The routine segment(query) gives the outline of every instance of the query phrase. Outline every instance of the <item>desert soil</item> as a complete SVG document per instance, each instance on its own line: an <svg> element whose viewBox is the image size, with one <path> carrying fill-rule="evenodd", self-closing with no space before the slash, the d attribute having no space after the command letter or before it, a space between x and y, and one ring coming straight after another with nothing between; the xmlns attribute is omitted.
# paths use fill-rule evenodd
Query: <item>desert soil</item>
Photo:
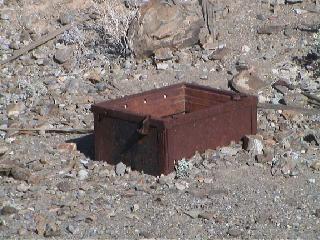
<svg viewBox="0 0 320 240"><path fill-rule="evenodd" d="M253 238L296 238L315 239L320 237L320 132L319 128L320 120L319 102L312 101L300 93L301 89L315 95L319 94L320 78L314 75L313 69L302 61L313 46L313 36L320 23L320 12L315 1L279 1L279 5L272 6L265 1L251 0L224 1L229 11L214 22L217 35L212 48L201 44L173 50L170 59L155 61L153 57L138 59L122 52L116 34L123 34L132 15L140 9L131 7L132 1L36 0L0 0L0 59L5 60L18 50L60 27L78 21L71 29L18 58L0 66L0 239L34 239L48 237L64 239L182 239ZM288 105L315 110L311 113L287 110L258 109L258 136L248 136L251 145L244 150L241 142L217 149L195 154L188 162L182 161L176 171L167 176L155 177L136 171L122 164L115 166L102 162L94 161L92 134L58 133L46 132L46 129L93 129L93 115L89 108L94 103L182 82L191 82L221 89L231 90L230 82L238 78L241 71L247 71L256 75L251 86L235 86L249 88L252 94L257 95L260 103L268 103L280 106ZM295 86L296 90L272 86L277 80L283 80ZM10 130L6 128L43 129L35 132ZM195 1L185 0L184 4L200 5ZM254 84L256 80L265 83L261 88ZM115 21L118 17L121 21L117 31ZM219 57L211 58L216 52Z"/></svg>

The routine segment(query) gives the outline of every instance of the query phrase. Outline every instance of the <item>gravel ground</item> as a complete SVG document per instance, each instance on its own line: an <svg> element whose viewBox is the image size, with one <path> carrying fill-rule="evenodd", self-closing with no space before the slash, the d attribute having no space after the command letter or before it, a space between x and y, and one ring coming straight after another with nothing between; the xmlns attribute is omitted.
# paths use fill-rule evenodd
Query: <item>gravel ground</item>
<svg viewBox="0 0 320 240"><path fill-rule="evenodd" d="M4 60L24 47L56 29L78 21L71 29L17 59L0 66L0 238L7 239L25 238L32 239L48 237L67 239L155 239L278 238L319 238L320 228L320 164L319 155L320 133L319 100L311 99L305 93L319 96L320 78L315 74L313 62L305 58L314 46L313 36L320 24L319 12L314 1L275 1L280 5L263 3L269 1L224 1L223 16L215 19L216 36L211 47L202 38L199 45L165 51L169 58L164 59L159 55L139 59L130 55L123 39L129 24L139 9L140 1L131 1L31 0L0 0L0 59ZM260 103L273 104L277 109L258 109L258 135L246 137L250 145L244 147L241 142L217 149L195 154L192 158L178 163L176 171L167 176L152 176L135 171L123 164L113 166L103 162L94 161L93 134L55 133L49 129L93 129L93 116L89 108L94 103L181 82L190 82L222 89L247 91L258 96ZM295 89L273 85L279 80L284 81ZM200 7L197 1L183 1L192 6ZM16 131L36 128L40 131Z"/></svg>

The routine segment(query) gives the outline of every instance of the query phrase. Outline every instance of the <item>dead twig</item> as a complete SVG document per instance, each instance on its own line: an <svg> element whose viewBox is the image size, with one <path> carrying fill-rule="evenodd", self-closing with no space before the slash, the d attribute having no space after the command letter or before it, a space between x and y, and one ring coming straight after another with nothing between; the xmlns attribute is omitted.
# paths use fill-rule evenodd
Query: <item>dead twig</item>
<svg viewBox="0 0 320 240"><path fill-rule="evenodd" d="M54 31L47 34L48 35L43 36L39 39L24 47L14 52L14 54L10 57L9 58L2 61L0 61L0 65L3 65L14 60L28 52L36 48L53 39L59 35L63 33L67 30L68 30L75 25L82 22L89 20L89 18L88 18L72 23L71 23L60 28Z"/></svg>
<svg viewBox="0 0 320 240"><path fill-rule="evenodd" d="M273 87L279 86L283 86L288 88L290 90L295 90L296 88L290 84L282 80L280 80L276 82L273 85ZM308 99L313 100L319 103L320 103L320 98L303 90L299 88L301 90L301 94L308 98Z"/></svg>
<svg viewBox="0 0 320 240"><path fill-rule="evenodd" d="M83 134L92 133L93 131L93 129L50 129L24 128L0 128L0 131L4 131L6 132L10 131L27 132L39 132L56 133L73 134L77 133L78 134Z"/></svg>
<svg viewBox="0 0 320 240"><path fill-rule="evenodd" d="M15 51L13 55L7 59L0 62L0 65L2 65L12 61L13 60L14 60L26 53L49 41L50 40L61 34L65 31L70 29L73 25L74 24L69 24L65 26L52 32L28 45L16 51Z"/></svg>
<svg viewBox="0 0 320 240"><path fill-rule="evenodd" d="M286 105L277 104L259 103L258 106L259 109L263 109L278 110L290 110L307 114L320 114L320 110L314 109L309 109L301 107Z"/></svg>

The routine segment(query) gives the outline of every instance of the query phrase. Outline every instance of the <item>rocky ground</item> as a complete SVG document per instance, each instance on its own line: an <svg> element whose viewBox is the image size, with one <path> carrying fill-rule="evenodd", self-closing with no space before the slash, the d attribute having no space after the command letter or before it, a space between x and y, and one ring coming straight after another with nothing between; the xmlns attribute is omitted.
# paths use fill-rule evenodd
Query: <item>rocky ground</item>
<svg viewBox="0 0 320 240"><path fill-rule="evenodd" d="M167 238L195 239L220 238L301 238L314 239L320 237L320 164L319 155L320 133L319 89L320 79L316 72L315 56L309 53L314 47L314 36L320 24L320 4L310 0L264 1L252 0L214 1L214 18L210 13L210 2L202 1L202 8L198 1L163 1L170 11L156 4L143 12L148 1L0 0L0 71L0 237L4 239L17 238L111 238L144 239ZM93 126L93 118L90 108L93 103L177 83L190 82L222 89L236 90L257 95L261 104L271 104L275 109L260 108L258 112L258 136L247 136L247 147L238 142L216 150L210 150L178 163L176 172L166 176L155 177L132 170L123 164L114 166L94 161L92 134L56 133L54 129L79 129L89 132ZM67 26L67 30L47 42L9 62L3 63L6 59L55 30ZM139 34L127 39L127 30L137 14L143 19L139 24L145 28L132 30ZM162 38L150 41L146 37L150 32L174 39L164 49ZM172 12L173 17L161 31L154 26ZM159 13L159 18L147 18L151 10ZM191 25L191 34L201 29L196 35L184 34ZM173 6L186 5L187 12ZM207 14L207 21L201 24L203 13ZM190 36L189 46L183 41ZM284 85L276 84L280 79Z"/></svg>

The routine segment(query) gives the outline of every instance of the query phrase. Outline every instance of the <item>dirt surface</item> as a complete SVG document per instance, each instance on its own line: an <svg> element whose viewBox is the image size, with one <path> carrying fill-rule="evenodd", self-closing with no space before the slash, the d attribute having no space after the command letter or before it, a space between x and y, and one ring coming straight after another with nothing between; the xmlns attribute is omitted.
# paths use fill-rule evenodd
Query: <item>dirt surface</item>
<svg viewBox="0 0 320 240"><path fill-rule="evenodd" d="M315 239L320 237L320 164L319 155L320 133L319 100L306 97L305 92L318 97L320 80L306 57L315 44L313 36L320 24L320 13L315 1L272 1L280 4L269 4L262 1L213 1L213 6L219 6L213 21L214 34L200 33L198 44L185 48L165 49L165 59L157 51L152 56L139 59L130 53L126 37L127 29L145 1L17 0L0 0L0 60L5 60L20 49L42 38L53 30L74 23L71 29L33 50L8 63L0 65L0 239L23 238L33 239L48 237L67 239L158 239L275 238L298 238ZM258 96L260 103L274 104L278 110L258 109L258 136L248 136L249 146L245 148L239 143L195 155L188 161L180 161L175 172L167 176L155 177L138 172L122 164L116 166L94 161L93 134L53 133L47 129L74 129L89 130L93 128L93 116L89 108L94 103L181 82L190 82L222 89L247 91ZM162 4L184 4L202 13L201 5L196 1L168 1ZM292 85L295 89L272 85L279 80ZM281 110L285 106L308 109L302 112L295 110ZM16 131L36 128L40 131Z"/></svg>

